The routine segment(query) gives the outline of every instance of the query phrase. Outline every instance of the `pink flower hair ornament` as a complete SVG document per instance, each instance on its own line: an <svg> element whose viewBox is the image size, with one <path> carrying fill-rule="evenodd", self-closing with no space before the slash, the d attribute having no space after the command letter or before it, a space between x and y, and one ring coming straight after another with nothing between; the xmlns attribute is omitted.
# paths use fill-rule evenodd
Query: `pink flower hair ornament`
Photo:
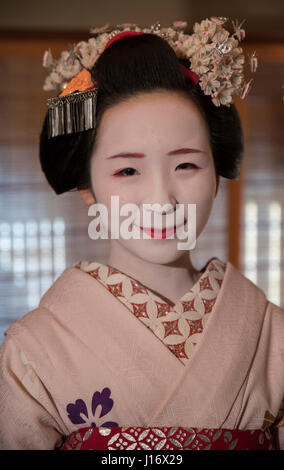
<svg viewBox="0 0 284 470"><path fill-rule="evenodd" d="M247 65L239 42L245 38L245 32L242 26L244 22L232 21L233 33L224 28L229 19L222 17L211 17L193 25L193 34L187 34L183 31L187 25L187 21L174 21L170 27L162 27L158 21L149 28L141 28L135 24L126 23L117 25L115 29L111 29L108 24L98 28L94 28L89 31L93 35L87 42L82 41L75 45L69 47L69 51L63 51L59 59L55 60L52 55L50 49L43 54L43 67L48 68L50 73L46 78L43 89L47 91L60 88L61 92L59 96L47 100L49 115L49 137L91 129L95 127L95 117L96 97L98 89L92 81L90 71L101 53L114 42L126 37L148 33L156 34L166 40L173 49L178 59L188 59L190 63L189 69L181 64L182 69L186 77L195 84L199 85L206 95L210 95L214 105L218 107L222 105L229 106L233 101L233 96L240 96L241 100L246 97L251 86L253 79L247 80L244 75L244 69L249 67L251 74L256 72L258 63L255 51L250 57Z"/></svg>

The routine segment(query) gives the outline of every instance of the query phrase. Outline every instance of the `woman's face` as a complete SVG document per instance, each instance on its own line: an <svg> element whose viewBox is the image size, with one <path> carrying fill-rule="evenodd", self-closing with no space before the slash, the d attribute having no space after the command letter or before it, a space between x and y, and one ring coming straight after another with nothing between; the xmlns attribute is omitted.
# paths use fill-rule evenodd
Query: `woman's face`
<svg viewBox="0 0 284 470"><path fill-rule="evenodd" d="M120 250L125 255L125 250L147 262L164 264L176 261L185 252L177 248L180 241L176 233L173 238L143 238L143 230L137 226L143 226L143 216L145 212L150 213L152 228L154 224L154 212L147 210L145 204L158 204L162 206L169 203L174 210L178 204L184 204L185 210L181 222L186 232L188 225L188 204L196 204L196 240L202 231L208 220L217 190L215 169L209 142L208 132L202 116L195 105L187 98L180 94L161 90L137 96L107 109L103 115L98 130L96 147L92 156L90 168L92 186L97 202L107 207L109 219L109 234L111 249ZM125 204L130 203L135 204L139 210L140 220L136 219L135 228L141 235L139 239L111 239L111 196L119 196L119 210ZM162 227L168 226L165 212L162 216ZM120 217L120 223L129 218L129 214Z"/></svg>

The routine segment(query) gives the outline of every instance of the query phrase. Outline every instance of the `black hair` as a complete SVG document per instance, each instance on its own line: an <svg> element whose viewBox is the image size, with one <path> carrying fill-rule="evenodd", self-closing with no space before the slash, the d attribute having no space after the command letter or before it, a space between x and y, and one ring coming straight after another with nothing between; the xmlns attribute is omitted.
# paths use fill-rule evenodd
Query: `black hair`
<svg viewBox="0 0 284 470"><path fill-rule="evenodd" d="M213 104L210 96L204 94L199 85L192 82L186 78L180 64L189 67L191 63L186 59L178 59L172 47L162 38L154 34L145 34L130 37L126 37L114 42L100 55L91 71L92 78L98 86L96 110L96 128L82 132L59 136L48 139L46 115L40 137L40 157L41 167L50 185L57 194L80 189L91 189L90 178L90 158L95 147L97 130L103 114L108 108L139 94L154 92L160 90L176 91L186 96L194 102L204 117L209 132L211 148L217 177L221 176L231 179L238 179L244 150L242 126L238 112L233 102L229 107L222 105L218 107Z"/></svg>

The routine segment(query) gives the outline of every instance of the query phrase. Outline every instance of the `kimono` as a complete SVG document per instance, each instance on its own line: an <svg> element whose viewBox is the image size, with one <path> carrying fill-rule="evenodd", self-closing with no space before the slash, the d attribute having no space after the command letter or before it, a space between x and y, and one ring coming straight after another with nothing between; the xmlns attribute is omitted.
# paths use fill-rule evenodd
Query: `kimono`
<svg viewBox="0 0 284 470"><path fill-rule="evenodd" d="M212 258L205 266L198 281L173 305L137 280L111 266L95 262L81 261L67 268L43 296L38 307L13 323L5 333L5 339L0 351L0 449L107 449L111 450L224 449L284 449L284 426L284 311L269 301L261 290L239 272L231 263Z"/></svg>

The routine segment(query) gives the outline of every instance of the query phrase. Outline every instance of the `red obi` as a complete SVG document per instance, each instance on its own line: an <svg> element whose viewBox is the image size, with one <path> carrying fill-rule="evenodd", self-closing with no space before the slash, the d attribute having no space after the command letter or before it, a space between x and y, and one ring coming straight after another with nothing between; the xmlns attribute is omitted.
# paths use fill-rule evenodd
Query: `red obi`
<svg viewBox="0 0 284 470"><path fill-rule="evenodd" d="M161 450L165 451L170 450L276 450L274 437L269 429L263 430L237 430L176 427L86 427L78 430L67 436L65 441L59 450Z"/></svg>

